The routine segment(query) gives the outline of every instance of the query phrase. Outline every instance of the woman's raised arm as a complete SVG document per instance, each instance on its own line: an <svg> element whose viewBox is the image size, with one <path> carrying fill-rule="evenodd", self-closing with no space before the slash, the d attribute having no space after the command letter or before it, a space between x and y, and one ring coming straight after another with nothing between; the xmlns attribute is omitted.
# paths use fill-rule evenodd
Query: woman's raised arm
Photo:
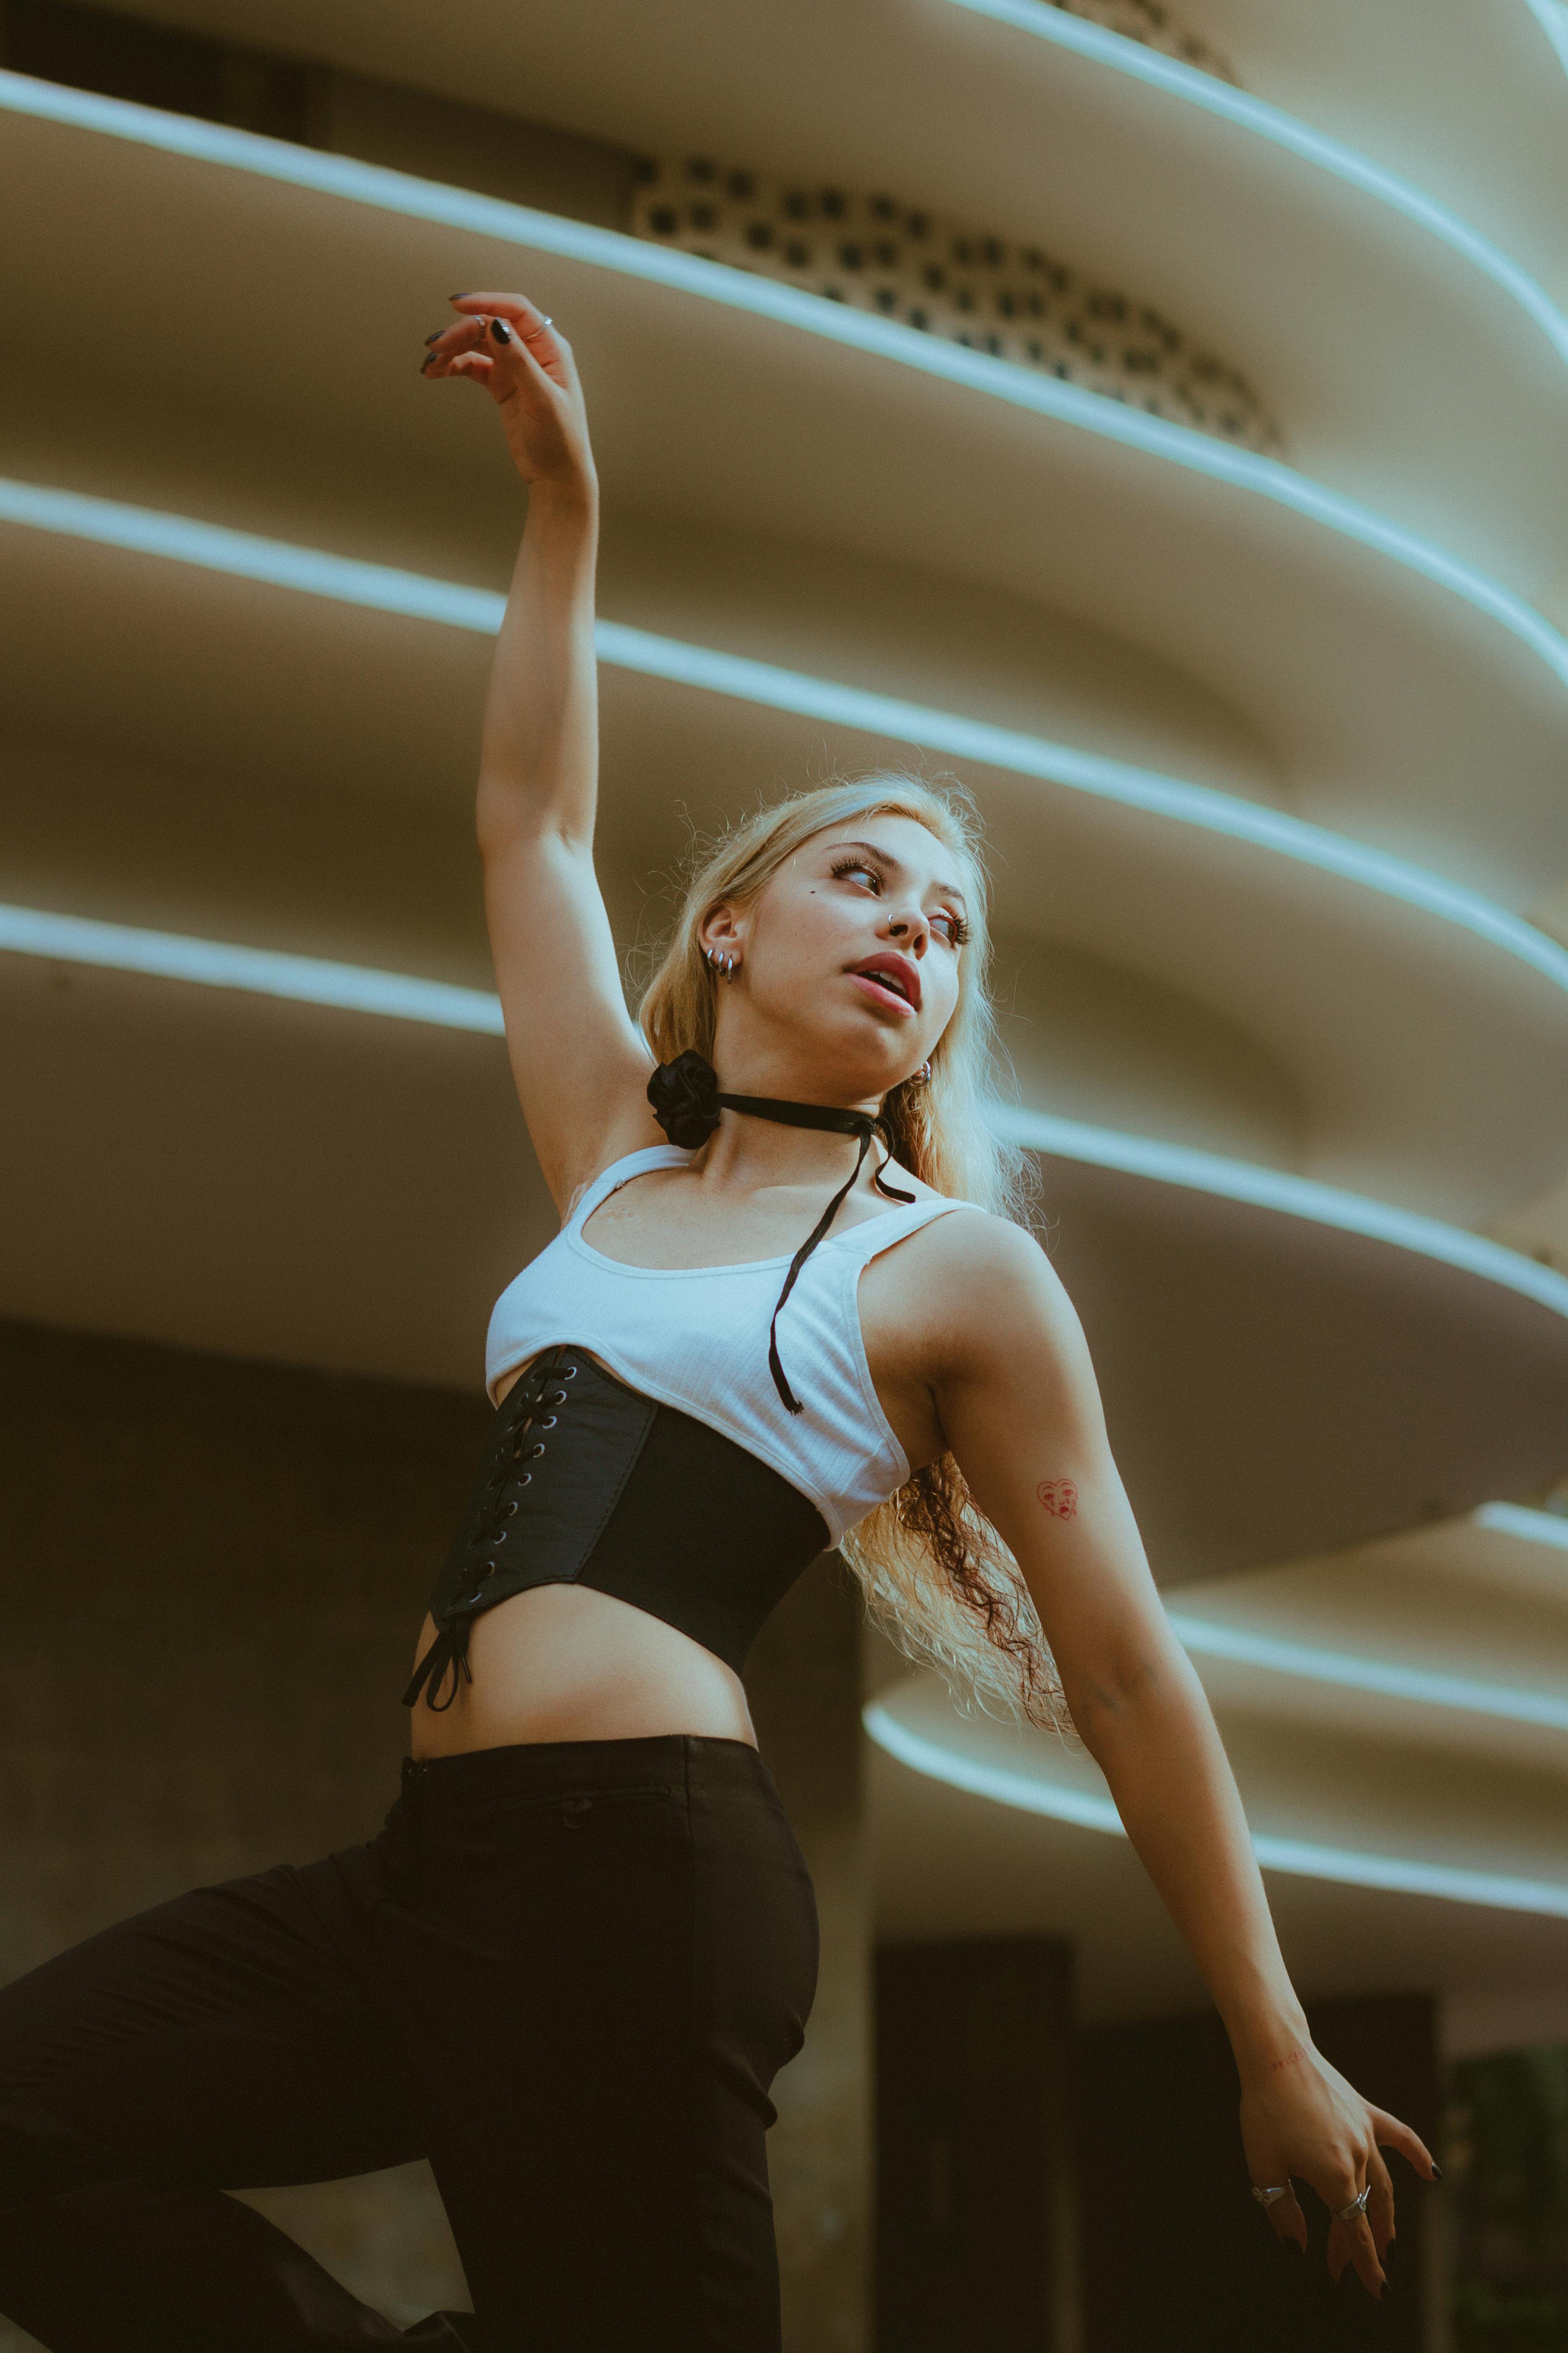
<svg viewBox="0 0 1568 2353"><path fill-rule="evenodd" d="M517 294L479 292L452 298L458 318L432 340L424 370L431 377L460 376L482 387L495 403L512 459L530 491L528 517L495 656L484 723L476 816L491 946L515 1083L540 1164L559 1208L608 1159L658 1138L645 1098L648 1059L625 1008L614 942L593 861L597 783L596 674L593 630L599 496L582 394L570 346L532 302Z"/></svg>
<svg viewBox="0 0 1568 2353"><path fill-rule="evenodd" d="M1096 1380L1078 1318L1049 1263L1027 1235L999 1221L951 1218L935 1228L921 1316L940 1423L975 1498L1015 1553L1037 1609L1078 1732L1106 1777L1128 1835L1200 1967L1230 2036L1241 2083L1241 2131L1254 2186L1278 2189L1305 2179L1333 2212L1370 2190L1363 2214L1331 2221L1327 2259L1336 2278L1350 2263L1373 2295L1383 2294L1382 2256L1394 2230L1393 2187L1380 2147L1396 2147L1426 2179L1436 2178L1430 2154L1408 2126L1366 2103L1316 2050L1279 1950L1239 1797L1203 1689L1163 1609L1106 1436ZM1292 2191L1268 2209L1276 2232L1306 2246L1306 2221Z"/></svg>

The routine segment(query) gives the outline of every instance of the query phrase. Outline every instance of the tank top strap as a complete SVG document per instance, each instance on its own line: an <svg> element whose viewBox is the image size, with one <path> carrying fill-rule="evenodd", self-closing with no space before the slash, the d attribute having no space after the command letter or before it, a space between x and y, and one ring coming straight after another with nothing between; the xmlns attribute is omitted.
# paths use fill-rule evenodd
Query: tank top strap
<svg viewBox="0 0 1568 2353"><path fill-rule="evenodd" d="M949 1211L979 1206L958 1198L941 1197L916 1201L908 1208L889 1210L869 1219L829 1240L832 1248L859 1268L865 1266L871 1258Z"/></svg>
<svg viewBox="0 0 1568 2353"><path fill-rule="evenodd" d="M583 1188L564 1222L563 1231L579 1233L587 1219L610 1194L634 1176L658 1168L687 1166L692 1155L688 1150L669 1145L642 1148L613 1161Z"/></svg>

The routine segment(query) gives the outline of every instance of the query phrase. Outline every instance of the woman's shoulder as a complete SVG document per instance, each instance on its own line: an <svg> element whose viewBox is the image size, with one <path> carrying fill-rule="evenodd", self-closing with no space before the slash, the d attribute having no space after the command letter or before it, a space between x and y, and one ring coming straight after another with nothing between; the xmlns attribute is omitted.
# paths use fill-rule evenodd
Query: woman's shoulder
<svg viewBox="0 0 1568 2353"><path fill-rule="evenodd" d="M1003 1271L1046 1262L1042 1250L1032 1233L1002 1213L964 1198L942 1194L912 1179L908 1188L915 1193L917 1207L938 1208L944 1213L932 1218L926 1230L933 1246L974 1266L994 1265Z"/></svg>
<svg viewBox="0 0 1568 2353"><path fill-rule="evenodd" d="M1065 1305L1067 1294L1038 1239L1031 1230L1004 1214L973 1202L941 1195L929 1187L920 1187L916 1197L921 1207L941 1202L951 1213L933 1216L910 1239L918 1245L924 1283L937 1283L951 1299L952 1310L966 1322L977 1315L992 1315L1006 1325L1020 1313L1037 1317L1042 1306Z"/></svg>

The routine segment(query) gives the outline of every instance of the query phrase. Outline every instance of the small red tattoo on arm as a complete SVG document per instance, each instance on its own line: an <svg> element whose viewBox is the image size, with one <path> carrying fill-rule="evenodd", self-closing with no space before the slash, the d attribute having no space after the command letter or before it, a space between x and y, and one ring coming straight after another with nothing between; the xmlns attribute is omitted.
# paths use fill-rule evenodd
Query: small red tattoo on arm
<svg viewBox="0 0 1568 2353"><path fill-rule="evenodd" d="M1276 2071L1302 2063L1305 2054L1299 2047L1283 2057L1272 2060L1270 2063L1271 2071Z"/></svg>
<svg viewBox="0 0 1568 2353"><path fill-rule="evenodd" d="M1069 1479L1042 1481L1037 1487L1037 1498L1047 1512L1061 1519L1068 1519L1076 1515L1078 1508L1078 1489Z"/></svg>

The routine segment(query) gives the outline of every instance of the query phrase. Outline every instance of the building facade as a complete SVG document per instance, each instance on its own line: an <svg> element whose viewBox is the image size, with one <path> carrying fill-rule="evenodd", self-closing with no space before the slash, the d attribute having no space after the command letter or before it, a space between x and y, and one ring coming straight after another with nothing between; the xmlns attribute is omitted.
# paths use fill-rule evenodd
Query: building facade
<svg viewBox="0 0 1568 2353"><path fill-rule="evenodd" d="M479 711L522 506L481 401L416 375L449 288L520 286L563 325L582 364L605 488L603 872L634 988L690 836L808 778L891 765L964 783L991 842L1006 1054L993 1115L1037 1168L1040 1231L1087 1324L1118 1454L1162 1588L1225 1730L1290 1961L1330 2054L1425 2127L1445 2062L1568 2039L1568 18L1557 0L1286 7L1280 0L889 0L757 7L174 0L140 10L5 0L0 121L11 341L3 373L0 965L6 1105L0 1253L9 1653L6 1969L182 1883L367 1834L399 1753L398 1670L484 1423L479 1348L490 1299L551 1228L500 1041L470 819ZM841 1579L822 1564L759 1646L750 1680L822 1893L827 1959L813 2043L782 2083L775 2166L793 2352L1115 2353L1135 2346L1358 2343L1365 2317L1268 2271L1204 1993L1081 1751L970 1713L858 1626ZM461 2295L426 2180L279 2194L273 2208L389 2311ZM1441 2205L1411 2193L1386 2345L1447 2343Z"/></svg>

